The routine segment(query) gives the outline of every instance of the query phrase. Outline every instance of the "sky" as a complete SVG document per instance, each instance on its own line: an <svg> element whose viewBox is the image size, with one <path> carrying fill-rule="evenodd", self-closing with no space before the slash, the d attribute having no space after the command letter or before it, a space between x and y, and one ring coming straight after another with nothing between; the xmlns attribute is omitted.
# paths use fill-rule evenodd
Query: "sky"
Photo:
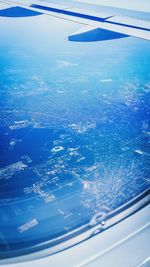
<svg viewBox="0 0 150 267"><path fill-rule="evenodd" d="M97 4L108 6L114 6L116 7L129 9L134 10L148 12L150 12L150 0L77 0L75 1L81 2Z"/></svg>

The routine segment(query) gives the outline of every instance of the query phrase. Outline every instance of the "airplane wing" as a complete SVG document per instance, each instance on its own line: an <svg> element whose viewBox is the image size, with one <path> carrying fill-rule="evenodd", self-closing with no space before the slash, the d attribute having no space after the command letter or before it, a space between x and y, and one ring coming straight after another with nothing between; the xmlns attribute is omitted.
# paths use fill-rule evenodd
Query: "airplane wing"
<svg viewBox="0 0 150 267"><path fill-rule="evenodd" d="M97 12L92 12L88 10L84 9L78 9L71 5L71 3L66 5L43 2L39 1L33 2L19 1L15 1L3 0L3 2L18 6L23 8L25 7L30 10L38 12L40 14L45 14L57 17L79 23L85 26L80 31L69 36L68 39L71 41L79 41L83 39L82 37L85 37L85 40L88 40L88 35L92 33L100 34L101 40L109 39L109 34L113 39L114 34L117 34L118 38L122 37L131 36L147 40L150 40L150 21L141 19L141 20L133 18L116 15L113 13L106 14Z"/></svg>

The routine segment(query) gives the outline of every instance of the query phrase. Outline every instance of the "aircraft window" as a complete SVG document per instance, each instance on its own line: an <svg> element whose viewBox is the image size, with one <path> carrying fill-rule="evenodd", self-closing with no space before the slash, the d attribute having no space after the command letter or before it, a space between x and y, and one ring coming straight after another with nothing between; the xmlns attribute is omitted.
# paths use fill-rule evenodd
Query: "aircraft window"
<svg viewBox="0 0 150 267"><path fill-rule="evenodd" d="M100 223L103 228L107 219L140 201L143 196L147 196L150 185L150 108L149 104L150 90L149 61L150 63L149 42L133 38L122 38L101 42L69 42L67 36L81 28L79 24L62 20L60 25L60 20L48 16L40 15L21 19L15 18L0 17L0 115L0 237L0 258L13 256L31 252L37 249L55 244L73 236L89 229Z"/></svg>

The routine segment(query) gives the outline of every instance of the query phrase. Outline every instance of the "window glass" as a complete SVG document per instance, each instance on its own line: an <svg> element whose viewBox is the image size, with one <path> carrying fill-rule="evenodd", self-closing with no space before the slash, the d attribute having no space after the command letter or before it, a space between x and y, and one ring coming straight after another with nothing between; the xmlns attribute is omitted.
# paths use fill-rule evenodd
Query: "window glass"
<svg viewBox="0 0 150 267"><path fill-rule="evenodd" d="M71 231L88 224L100 213L104 219L112 212L126 204L149 189L150 183L150 173L149 169L150 157L150 109L149 105L150 91L150 77L149 73L150 51L149 42L133 38L122 38L101 42L68 42L68 36L80 29L82 25L48 16L40 15L26 18L12 18L0 17L0 143L0 257L4 257L13 251L20 251L67 234Z"/></svg>

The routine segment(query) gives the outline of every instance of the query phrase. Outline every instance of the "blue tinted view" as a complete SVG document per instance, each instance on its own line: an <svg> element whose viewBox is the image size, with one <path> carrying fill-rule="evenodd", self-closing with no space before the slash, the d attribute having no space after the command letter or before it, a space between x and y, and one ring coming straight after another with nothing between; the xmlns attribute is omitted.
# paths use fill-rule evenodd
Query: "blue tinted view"
<svg viewBox="0 0 150 267"><path fill-rule="evenodd" d="M150 96L150 42L130 37L98 42L70 42L67 37L81 28L79 24L44 15L18 18L0 16L0 168L0 258L14 251L29 248L64 235L86 224L90 224L98 213L103 214L103 219L113 211L137 197L150 188L150 108L149 104Z"/></svg>

